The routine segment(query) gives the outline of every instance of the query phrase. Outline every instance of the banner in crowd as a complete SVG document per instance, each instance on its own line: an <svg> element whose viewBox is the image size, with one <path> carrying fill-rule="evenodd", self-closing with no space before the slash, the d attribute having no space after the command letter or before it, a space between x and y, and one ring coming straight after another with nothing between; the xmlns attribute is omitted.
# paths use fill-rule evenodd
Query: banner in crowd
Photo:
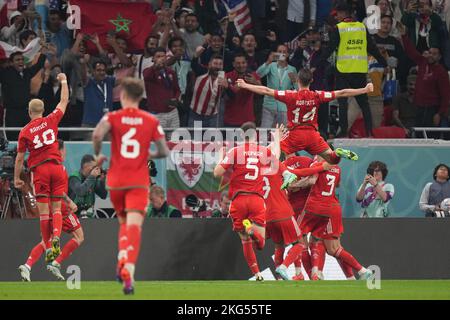
<svg viewBox="0 0 450 320"><path fill-rule="evenodd" d="M153 12L150 4L146 2L125 2L117 0L103 1L105 0L70 0L70 4L79 6L81 13L81 28L80 32L89 35L97 34L99 36L102 46L107 47L106 38L108 32L113 32L117 35L127 40L129 50L134 51L143 50L145 40L151 32L153 25L157 18Z"/></svg>
<svg viewBox="0 0 450 320"><path fill-rule="evenodd" d="M11 46L11 45L5 42L0 41L0 60L9 58L10 55L15 52L22 52L24 57L25 63L26 64L33 60L40 50L41 49L40 38L35 38L29 43L25 49L21 49L21 48L15 46Z"/></svg>
<svg viewBox="0 0 450 320"><path fill-rule="evenodd" d="M227 15L234 15L234 23L237 31L239 35L242 35L250 29L252 28L252 23L250 11L246 0L216 0L214 3L215 9L218 15L219 21Z"/></svg>
<svg viewBox="0 0 450 320"><path fill-rule="evenodd" d="M220 197L221 193L225 190L229 182L229 174L222 178L215 179L212 173L217 162L218 153L212 151L211 143L207 143L186 141L181 150L180 144L170 143L171 155L167 160L167 167L166 176L168 189L167 190L167 197L168 203L175 206L181 210L184 216L191 216L196 215L186 204L186 196L193 194L198 198L205 201L208 207L208 211L219 207ZM203 214L199 213L200 217Z"/></svg>

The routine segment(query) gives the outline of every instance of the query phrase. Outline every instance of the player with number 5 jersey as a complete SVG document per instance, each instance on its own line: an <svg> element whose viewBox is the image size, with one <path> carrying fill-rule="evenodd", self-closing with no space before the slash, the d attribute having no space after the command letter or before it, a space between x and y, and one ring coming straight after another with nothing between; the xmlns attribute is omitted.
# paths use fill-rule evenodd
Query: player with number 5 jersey
<svg viewBox="0 0 450 320"><path fill-rule="evenodd" d="M94 152L98 162L104 161L105 157L100 155L102 140L108 132L111 136L111 158L110 165L107 175L107 186L110 192L110 197L117 215L119 223L119 247L117 269L117 280L123 283L123 293L128 294L134 294L134 272L140 248L142 225L148 204L150 182L149 171L147 163L150 158L156 159L166 157L169 153L165 138L164 132L157 118L149 113L139 109L139 103L142 98L144 90L142 81L131 78L124 78L121 83L121 110L108 113L104 116L95 129L93 135ZM150 146L153 141L156 146L157 152L150 152Z"/></svg>
<svg viewBox="0 0 450 320"><path fill-rule="evenodd" d="M320 135L317 122L318 113L318 109L322 103L328 102L341 97L349 97L363 94L373 91L373 84L368 84L365 88L355 89L347 89L329 92L321 91L310 91L309 87L313 80L312 72L307 69L301 69L298 75L298 81L299 91L278 91L262 86L251 85L239 78L237 82L238 86L258 94L271 96L287 105L287 112L289 135L281 143L281 149L285 154L289 155L299 151L304 150L313 155L321 155L325 160L331 164L338 164L342 156L351 160L357 160L358 156L354 152L339 148L334 152Z"/></svg>
<svg viewBox="0 0 450 320"><path fill-rule="evenodd" d="M56 258L60 253L60 238L62 227L61 200L66 192L65 187L66 173L61 163L62 159L58 146L57 138L58 134L58 126L65 113L69 100L69 92L66 75L61 72L57 77L61 84L61 99L55 110L47 116L43 117L45 109L43 101L38 99L34 99L29 102L28 112L31 120L20 132L18 140L18 151L15 164L14 175L14 186L19 189L23 187L24 182L19 178L24 165L25 152L29 151L28 166L31 171L32 182L40 215L40 226L43 243L46 244L46 260L48 262ZM49 217L50 213L49 208L50 201L53 218L53 224L50 223ZM49 245L51 237L51 250Z"/></svg>

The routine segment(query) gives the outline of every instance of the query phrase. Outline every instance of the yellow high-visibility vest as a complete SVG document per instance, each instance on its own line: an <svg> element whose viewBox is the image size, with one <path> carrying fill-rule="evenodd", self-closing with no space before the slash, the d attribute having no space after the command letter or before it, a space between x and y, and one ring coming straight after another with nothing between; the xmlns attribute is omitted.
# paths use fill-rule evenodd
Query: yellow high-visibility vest
<svg viewBox="0 0 450 320"><path fill-rule="evenodd" d="M342 22L337 25L340 37L340 41L336 59L337 70L342 73L367 73L368 71L367 37L366 29L364 24L360 22Z"/></svg>

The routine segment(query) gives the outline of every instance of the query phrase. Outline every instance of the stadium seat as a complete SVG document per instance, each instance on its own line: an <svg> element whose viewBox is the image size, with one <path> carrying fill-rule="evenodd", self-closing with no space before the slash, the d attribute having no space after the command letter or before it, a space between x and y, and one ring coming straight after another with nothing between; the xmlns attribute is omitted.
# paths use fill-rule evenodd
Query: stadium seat
<svg viewBox="0 0 450 320"><path fill-rule="evenodd" d="M394 126L384 126L373 129L373 137L377 139L401 139L406 138L406 134L403 128L398 127Z"/></svg>
<svg viewBox="0 0 450 320"><path fill-rule="evenodd" d="M349 131L349 137L352 138L363 138L367 137L366 131L365 128L364 121L362 117L360 117L356 119Z"/></svg>

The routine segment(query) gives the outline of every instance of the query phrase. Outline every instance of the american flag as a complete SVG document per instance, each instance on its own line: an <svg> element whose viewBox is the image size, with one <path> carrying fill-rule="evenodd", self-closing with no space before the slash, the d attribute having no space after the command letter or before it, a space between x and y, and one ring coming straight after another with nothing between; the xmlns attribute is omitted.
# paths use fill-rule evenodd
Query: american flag
<svg viewBox="0 0 450 320"><path fill-rule="evenodd" d="M250 12L248 5L246 0L215 0L215 8L220 20L226 15L235 13L236 15L234 19L234 23L237 31L239 35L243 34L247 31L252 28L252 24Z"/></svg>
<svg viewBox="0 0 450 320"><path fill-rule="evenodd" d="M49 4L49 9L54 9L59 10L60 8L60 0L48 0Z"/></svg>

